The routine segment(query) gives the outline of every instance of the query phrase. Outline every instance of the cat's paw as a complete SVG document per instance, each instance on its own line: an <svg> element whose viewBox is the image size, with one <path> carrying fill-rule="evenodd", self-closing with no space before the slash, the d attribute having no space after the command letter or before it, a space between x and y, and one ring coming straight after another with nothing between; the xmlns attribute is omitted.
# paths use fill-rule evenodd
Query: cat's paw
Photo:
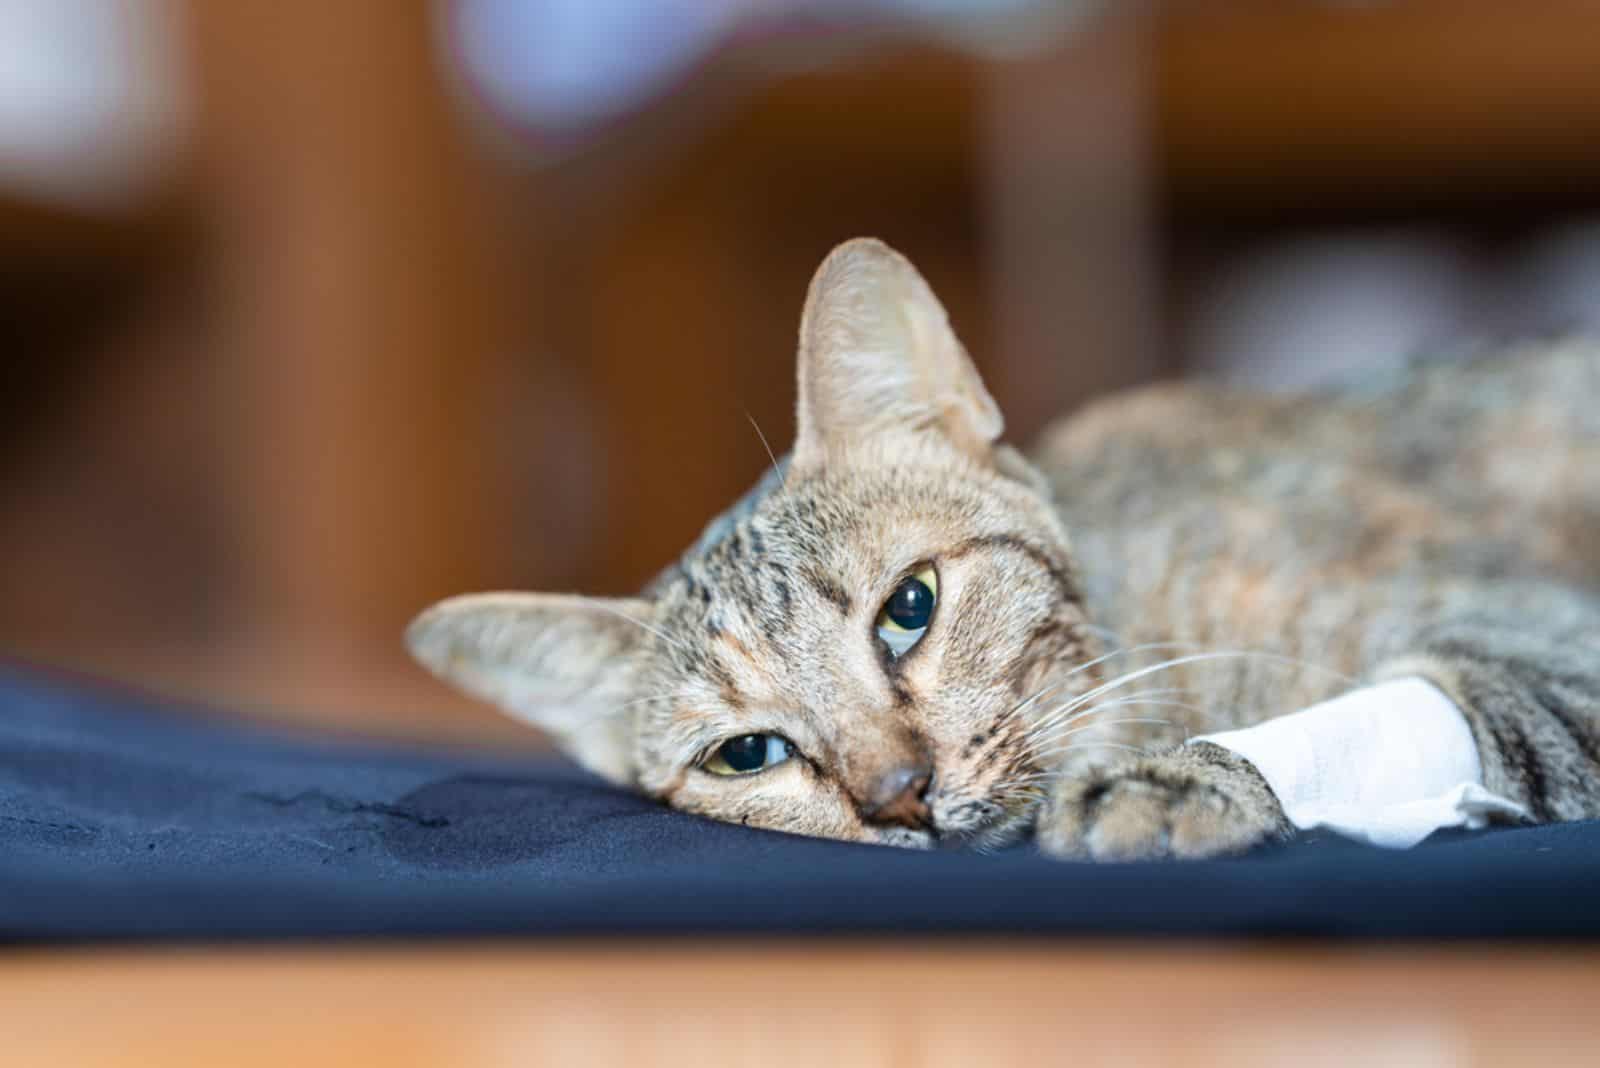
<svg viewBox="0 0 1600 1068"><path fill-rule="evenodd" d="M1054 856L1103 860L1129 860L1167 858L1195 859L1243 852L1259 844L1288 837L1293 831L1270 787L1251 764L1226 749L1207 743L1198 743L1062 782L1038 819L1037 835L1040 848Z"/></svg>

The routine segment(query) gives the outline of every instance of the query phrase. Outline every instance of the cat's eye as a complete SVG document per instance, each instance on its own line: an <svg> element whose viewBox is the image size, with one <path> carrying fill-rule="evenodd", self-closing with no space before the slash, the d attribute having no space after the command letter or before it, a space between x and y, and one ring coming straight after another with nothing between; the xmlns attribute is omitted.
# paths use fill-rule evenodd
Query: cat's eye
<svg viewBox="0 0 1600 1068"><path fill-rule="evenodd" d="M728 776L752 774L785 762L793 756L793 748L787 740L776 734L750 734L729 739L717 747L700 765L702 769L713 774Z"/></svg>
<svg viewBox="0 0 1600 1068"><path fill-rule="evenodd" d="M938 579L935 570L930 566L901 581L884 605L877 620L877 633L893 657L898 658L910 650L922 637L930 623L937 598Z"/></svg>

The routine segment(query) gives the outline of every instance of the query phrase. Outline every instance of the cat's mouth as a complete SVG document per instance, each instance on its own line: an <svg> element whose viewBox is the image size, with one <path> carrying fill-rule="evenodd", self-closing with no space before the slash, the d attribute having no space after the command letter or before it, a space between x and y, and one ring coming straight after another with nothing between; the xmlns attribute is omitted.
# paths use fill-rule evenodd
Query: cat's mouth
<svg viewBox="0 0 1600 1068"><path fill-rule="evenodd" d="M1014 844L1027 836L1032 826L1036 801L1014 798L1004 801L994 798L931 799L929 824L920 828L892 827L879 829L877 840L882 844L906 848L950 850L991 850Z"/></svg>

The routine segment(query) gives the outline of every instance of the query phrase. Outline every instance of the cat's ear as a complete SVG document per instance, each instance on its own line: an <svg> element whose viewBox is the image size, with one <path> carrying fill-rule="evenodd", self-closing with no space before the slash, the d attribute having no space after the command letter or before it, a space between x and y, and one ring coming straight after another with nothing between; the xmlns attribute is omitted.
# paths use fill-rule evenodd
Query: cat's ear
<svg viewBox="0 0 1600 1068"><path fill-rule="evenodd" d="M852 445L886 433L938 433L975 458L986 458L1003 429L1002 415L948 321L946 311L913 264L879 240L861 238L846 242L830 252L810 284L800 331L796 464L814 464Z"/></svg>
<svg viewBox="0 0 1600 1068"><path fill-rule="evenodd" d="M635 778L631 716L627 707L647 659L654 605L645 599L604 599L536 593L484 593L449 598L424 611L407 629L406 640L413 655L440 678L545 730L574 760L605 778L628 785Z"/></svg>

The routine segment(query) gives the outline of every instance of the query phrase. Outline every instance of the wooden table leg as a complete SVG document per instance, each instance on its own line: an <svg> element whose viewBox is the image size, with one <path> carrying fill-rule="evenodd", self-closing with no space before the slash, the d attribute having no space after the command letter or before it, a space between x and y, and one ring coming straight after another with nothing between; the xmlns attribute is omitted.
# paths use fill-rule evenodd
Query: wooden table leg
<svg viewBox="0 0 1600 1068"><path fill-rule="evenodd" d="M413 613L435 597L504 578L507 531L504 487L493 476L491 400L507 349L508 301L497 264L483 181L444 87L431 5L377 0L233 0L188 6L200 101L199 148L214 240L220 335L237 369L233 417L231 505L244 593L238 612L247 641L286 671L317 661L401 670L400 630Z"/></svg>
<svg viewBox="0 0 1600 1068"><path fill-rule="evenodd" d="M1040 54L994 65L989 88L987 162L991 232L991 289L998 338L993 354L994 384L1015 440L1027 441L1049 421L1090 396L1153 378L1168 369L1160 354L1157 259L1151 216L1146 19L1135 14L1113 13L1069 35Z"/></svg>

